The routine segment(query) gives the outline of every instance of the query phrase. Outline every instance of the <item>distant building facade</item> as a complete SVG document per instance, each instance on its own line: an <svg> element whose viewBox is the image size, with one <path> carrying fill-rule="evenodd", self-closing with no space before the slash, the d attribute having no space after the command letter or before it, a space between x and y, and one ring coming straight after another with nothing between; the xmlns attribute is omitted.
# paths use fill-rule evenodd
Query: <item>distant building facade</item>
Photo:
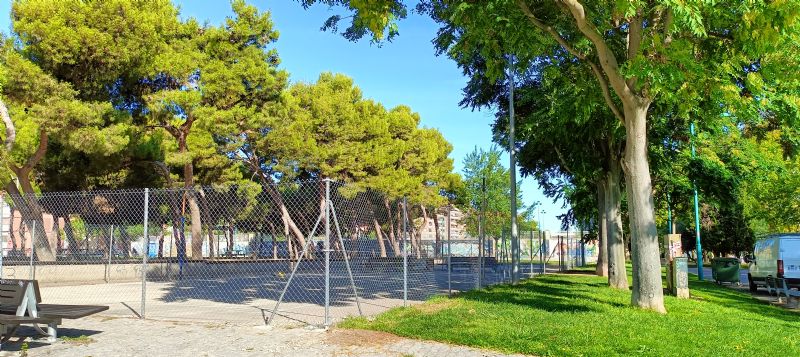
<svg viewBox="0 0 800 357"><path fill-rule="evenodd" d="M457 208L453 207L449 209L450 219L450 240L474 239L466 233L466 226L464 222L465 217L463 212ZM414 223L421 228L421 237L422 241L436 241L436 222L432 219L428 219L426 224L423 218L417 218ZM447 239L447 223L448 209L445 207L438 210L435 218L438 222L439 232L440 239Z"/></svg>

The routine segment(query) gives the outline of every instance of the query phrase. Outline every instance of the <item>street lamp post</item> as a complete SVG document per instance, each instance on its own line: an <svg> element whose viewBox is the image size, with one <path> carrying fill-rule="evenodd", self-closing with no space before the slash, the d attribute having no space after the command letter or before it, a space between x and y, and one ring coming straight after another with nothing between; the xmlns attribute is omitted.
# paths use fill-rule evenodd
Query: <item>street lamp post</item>
<svg viewBox="0 0 800 357"><path fill-rule="evenodd" d="M543 233L544 231L542 228L541 214L546 212L542 209L538 211L539 230L539 234L541 242L540 247L540 262L542 270L542 276L546 273L545 250L545 238Z"/></svg>
<svg viewBox="0 0 800 357"><path fill-rule="evenodd" d="M695 229L696 237L696 244L697 266L699 280L704 280L703 262L701 242L699 208L699 200L696 182L693 182L694 196ZM694 159L696 155L694 142L695 130L694 123L690 123L691 145L691 157Z"/></svg>
<svg viewBox="0 0 800 357"><path fill-rule="evenodd" d="M520 254L517 221L516 181L515 149L514 94L514 69L513 56L509 55L509 82L510 86L509 91L509 137L508 141L510 162L510 166L509 170L511 190L510 194L511 228L512 283L517 283L519 279L519 262Z"/></svg>

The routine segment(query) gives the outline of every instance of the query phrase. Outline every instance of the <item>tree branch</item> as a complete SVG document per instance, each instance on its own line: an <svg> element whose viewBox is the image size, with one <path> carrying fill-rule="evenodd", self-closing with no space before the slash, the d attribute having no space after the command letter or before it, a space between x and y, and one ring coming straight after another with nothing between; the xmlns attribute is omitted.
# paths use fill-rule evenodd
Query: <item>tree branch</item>
<svg viewBox="0 0 800 357"><path fill-rule="evenodd" d="M643 18L640 10L629 23L627 39L627 60L633 60L638 55L641 48L641 42L643 35L642 27L643 25ZM627 80L627 84L629 88L635 88L637 83L637 77L632 77Z"/></svg>
<svg viewBox="0 0 800 357"><path fill-rule="evenodd" d="M578 59L587 63L591 68L598 81L605 101L613 113L620 121L624 123L624 117L610 95L609 85L600 67L593 61L589 60L586 56L575 49L554 29L550 26L545 24L534 15L524 0L517 0L518 5L529 20L533 25L549 34L567 51Z"/></svg>
<svg viewBox="0 0 800 357"><path fill-rule="evenodd" d="M15 126L8 112L8 110L4 102L0 98L0 115L5 126L6 130L5 146L7 153L11 152L15 144L16 138L16 133Z"/></svg>
<svg viewBox="0 0 800 357"><path fill-rule="evenodd" d="M601 70L598 65L593 62L589 61L589 64L599 83L603 97L607 105L611 110L615 116L620 122L624 124L624 117L611 96L609 86Z"/></svg>
<svg viewBox="0 0 800 357"><path fill-rule="evenodd" d="M43 159L46 153L48 142L48 134L44 129L40 129L39 134L39 143L37 148L33 155L27 161L21 169L30 170Z"/></svg>
<svg viewBox="0 0 800 357"><path fill-rule="evenodd" d="M617 94L625 101L630 101L635 99L636 97L627 84L620 72L619 65L615 56L598 31L587 18L583 5L576 0L558 0L564 4L575 21L578 28L592 43L597 51L601 66L608 77L611 85Z"/></svg>
<svg viewBox="0 0 800 357"><path fill-rule="evenodd" d="M578 176L572 171L570 167L567 163L564 157L561 152L555 144L551 142L552 147L553 146L555 153L556 151L557 156L561 162L563 167L568 173L574 177Z"/></svg>

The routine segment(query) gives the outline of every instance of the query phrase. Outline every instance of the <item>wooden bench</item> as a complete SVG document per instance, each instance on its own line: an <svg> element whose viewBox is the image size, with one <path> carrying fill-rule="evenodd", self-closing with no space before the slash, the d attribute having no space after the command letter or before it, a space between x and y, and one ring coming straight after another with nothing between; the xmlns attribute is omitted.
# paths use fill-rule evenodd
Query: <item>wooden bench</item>
<svg viewBox="0 0 800 357"><path fill-rule="evenodd" d="M57 328L61 323L63 319L77 319L108 310L109 306L42 304L40 290L36 280L27 280L8 279L0 281L0 333L2 337L0 341L0 347L11 339L20 325L31 323L36 331L48 337L48 342L55 342L57 338ZM47 324L47 329L46 333L37 324Z"/></svg>

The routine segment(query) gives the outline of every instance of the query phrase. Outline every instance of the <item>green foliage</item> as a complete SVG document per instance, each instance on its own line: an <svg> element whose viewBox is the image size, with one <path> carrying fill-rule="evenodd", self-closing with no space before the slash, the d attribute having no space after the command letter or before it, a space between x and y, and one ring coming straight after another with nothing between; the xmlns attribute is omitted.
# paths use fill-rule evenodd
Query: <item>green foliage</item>
<svg viewBox="0 0 800 357"><path fill-rule="evenodd" d="M511 188L509 180L510 172L501 162L501 151L495 146L486 151L476 148L464 158L463 163L464 190L463 194L467 203L466 218L466 228L468 233L474 236L480 234L478 230L481 210L483 210L485 224L484 229L486 235L492 237L500 237L504 231L508 231L510 219L510 206ZM520 230L531 230L531 218L529 214L523 216L521 222L526 223L519 226ZM518 210L524 210L520 186L517 182L517 200Z"/></svg>

